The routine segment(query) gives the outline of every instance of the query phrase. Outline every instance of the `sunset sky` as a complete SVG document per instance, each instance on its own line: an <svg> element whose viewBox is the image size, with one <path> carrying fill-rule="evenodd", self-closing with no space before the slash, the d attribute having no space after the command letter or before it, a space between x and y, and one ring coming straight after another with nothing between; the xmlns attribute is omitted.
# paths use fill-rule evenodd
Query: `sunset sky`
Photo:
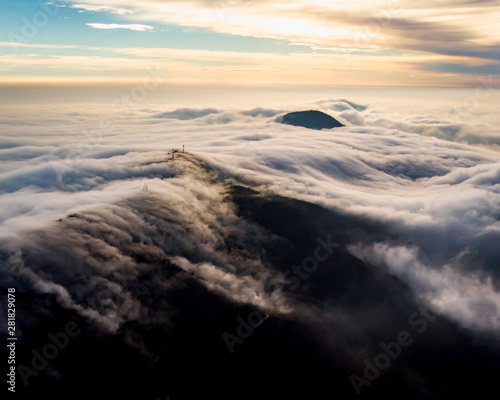
<svg viewBox="0 0 500 400"><path fill-rule="evenodd" d="M271 0L154 0L133 1L129 0L95 0L42 2L38 0L7 0L0 3L0 83L66 82L133 82L141 80L149 67L160 71L165 82L176 84L370 86L475 86L480 77L490 76L498 82L500 67L500 3L496 0L425 0L416 2L407 0L292 0L287 2Z"/></svg>

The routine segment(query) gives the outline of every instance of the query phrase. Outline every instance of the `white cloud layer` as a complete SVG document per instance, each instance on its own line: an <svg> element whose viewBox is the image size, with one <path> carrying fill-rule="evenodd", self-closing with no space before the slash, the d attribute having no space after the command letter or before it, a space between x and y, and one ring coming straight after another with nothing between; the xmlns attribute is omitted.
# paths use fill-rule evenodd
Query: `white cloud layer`
<svg viewBox="0 0 500 400"><path fill-rule="evenodd" d="M146 31L150 32L154 30L154 27L149 25L137 24L121 24L113 23L109 24L101 23L86 23L86 25L96 29L126 29L136 31Z"/></svg>
<svg viewBox="0 0 500 400"><path fill-rule="evenodd" d="M233 212L222 203L219 190L207 184L187 162L167 162L169 149L183 147L230 179L258 188L265 193L274 193L314 203L385 226L393 238L381 243L351 247L353 254L390 272L409 284L423 300L448 317L468 328L484 331L500 329L500 292L497 245L500 235L500 159L498 151L456 143L474 135L478 143L495 148L499 143L489 114L481 115L479 111L459 123L448 120L431 108L411 113L402 106L389 112L380 105L360 105L348 100L327 100L305 105L301 108L322 108L353 125L329 131L315 131L275 123L274 118L284 109L262 108L249 109L191 108L170 109L154 104L142 107L130 105L109 112L109 107L98 104L58 107L51 105L18 111L3 119L0 142L0 237L4 240L22 239L31 229L51 226L56 220L78 212L107 213L110 207L122 207L120 219L111 215L110 230L123 225L124 231L149 232L151 221L133 216L123 203L141 197L144 184L171 218L182 220L180 227L188 225L194 242L180 244L171 238L172 258L187 272L196 274L206 286L234 300L248 303L269 311L284 312L290 308L279 290L268 291L264 282L283 282L280 276L270 276L257 258L243 266L252 275L244 277L236 259L226 258L212 252L221 240L212 230L235 226L235 237L244 232ZM124 319L140 315L140 307L123 296L123 309L117 306L110 330L116 329ZM72 303L62 288L40 282L39 289L59 294L69 308ZM190 254L204 254L199 260L184 257L187 250L175 251L180 246L195 246ZM492 128L486 136L480 133L479 126ZM99 320L101 314L93 316L82 309L82 315ZM168 237L180 237L187 234L171 232ZM460 294L450 300L449 293ZM126 220L133 217L134 227ZM119 268L127 268L126 259Z"/></svg>
<svg viewBox="0 0 500 400"><path fill-rule="evenodd" d="M458 321L464 326L470 329L496 333L500 332L500 291L495 287L490 276L481 276L480 272L463 275L456 270L457 266L447 264L439 268L433 268L425 265L419 259L417 249L404 247L391 247L385 244L376 244L370 248L354 246L351 251L360 258L384 267L391 273L406 281L421 297L430 304L434 311L441 313L454 320Z"/></svg>
<svg viewBox="0 0 500 400"><path fill-rule="evenodd" d="M74 4L69 6L71 7L69 8L73 8L91 12L109 12L113 14L122 15L129 14L133 14L133 11L127 9L107 6L103 5L99 6L100 5L77 4Z"/></svg>

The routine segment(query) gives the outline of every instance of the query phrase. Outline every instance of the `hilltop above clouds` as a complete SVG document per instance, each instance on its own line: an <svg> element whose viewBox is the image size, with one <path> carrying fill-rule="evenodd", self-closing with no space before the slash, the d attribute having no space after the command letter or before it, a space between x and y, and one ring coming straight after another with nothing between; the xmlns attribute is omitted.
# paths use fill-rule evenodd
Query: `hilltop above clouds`
<svg viewBox="0 0 500 400"><path fill-rule="evenodd" d="M299 126L311 129L319 130L326 129L330 129L345 126L331 116L327 114L320 111L314 110L310 110L308 111L304 111L294 112L288 113L282 116L277 118L276 121L281 123L295 126Z"/></svg>

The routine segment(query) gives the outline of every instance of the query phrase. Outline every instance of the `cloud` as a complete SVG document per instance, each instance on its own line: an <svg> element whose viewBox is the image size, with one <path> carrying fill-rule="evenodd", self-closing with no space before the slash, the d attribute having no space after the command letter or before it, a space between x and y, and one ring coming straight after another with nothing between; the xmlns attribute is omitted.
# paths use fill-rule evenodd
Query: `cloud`
<svg viewBox="0 0 500 400"><path fill-rule="evenodd" d="M266 256L258 250L261 241L274 242L265 231L237 216L231 203L224 201L223 187L210 182L211 176L193 160L179 158L176 163L169 163L173 170L161 175L163 179L148 179L148 192L134 184L128 187L136 195L96 202L96 192L85 189L86 196L94 197L93 206L80 209L53 224L18 236L9 236L0 249L5 265L0 281L16 279L18 290L26 290L41 297L53 294L57 303L65 309L73 311L104 332L115 333L127 322L137 321L143 324L166 322L172 316L167 303L152 304L151 291L156 290L157 282L149 288L138 281L136 277L150 265L180 269L188 273L183 279L193 275L210 290L241 304L249 304L277 314L289 312L288 301L280 289L284 283L282 275L271 270L264 260ZM160 281L163 290L176 285L179 278ZM71 270L65 267L69 263L75 266ZM19 325L30 322L20 320ZM37 182L41 185L47 186L46 182ZM57 252L61 245L65 250ZM233 246L224 246L231 241ZM66 206L72 201L67 198Z"/></svg>
<svg viewBox="0 0 500 400"><path fill-rule="evenodd" d="M110 6L101 5L101 6L97 5L79 4L75 4L68 6L71 8L78 9L91 12L95 11L100 12L100 11L109 12L113 14L123 15L128 14L133 14L133 11L123 8L118 8Z"/></svg>
<svg viewBox="0 0 500 400"><path fill-rule="evenodd" d="M474 91L464 92L446 107L442 107L435 109L426 110L425 115L409 113L398 110L393 112L383 104L375 105L368 110L364 109L356 110L342 100L331 99L319 101L318 105L328 110L336 111L341 118L354 125L361 126L377 126L389 129L395 129L427 136L435 137L446 140L471 144L481 144L495 148L500 144L500 132L496 125L493 108L491 108L489 101L497 90L496 86L492 82L490 77L481 77L479 84ZM490 119L492 122L482 122Z"/></svg>
<svg viewBox="0 0 500 400"><path fill-rule="evenodd" d="M260 107L252 109L251 110L241 111L241 114L254 117L264 117L268 118L273 117L283 112L279 110L267 109Z"/></svg>
<svg viewBox="0 0 500 400"><path fill-rule="evenodd" d="M443 2L438 5L429 2L421 4L417 7L407 0L396 3L362 1L354 4L342 1L334 4L315 3L298 0L292 2L286 7L275 1L263 2L259 1L243 2L186 1L180 5L174 1L167 0L160 2L143 2L139 5L128 0L120 0L114 4L136 10L138 19L153 21L165 21L183 26L194 26L211 29L217 32L260 37L269 37L294 41L317 45L338 46L339 43L357 48L356 44L390 46L395 49L424 51L445 55L460 55L477 58L495 59L500 38L490 30L479 29L477 25L469 22L480 18L485 26L493 27L499 11L498 5L493 2ZM360 13L359 10L368 8L373 11ZM94 0L93 4L101 5L101 0ZM464 4L469 7L464 13Z"/></svg>
<svg viewBox="0 0 500 400"><path fill-rule="evenodd" d="M483 65L471 65L460 63L431 63L425 67L428 71L443 72L448 72L464 74L486 75L490 75L497 74L500 69L500 63L489 64Z"/></svg>
<svg viewBox="0 0 500 400"><path fill-rule="evenodd" d="M361 104L347 99L330 99L300 106L305 109L319 107L354 124L331 131L318 132L274 123L275 108L174 108L168 112L163 105L153 104L141 110L126 110L112 119L113 127L95 136L95 121L110 119L109 108L92 105L66 108L63 113L55 109L14 114L6 123L16 129L2 134L0 182L0 235L14 247L28 249L50 233L50 242L39 248L55 248L63 225L66 237L75 239L67 246L78 258L90 245L97 253L88 255L88 265L79 272L85 276L91 268L99 272L80 293L68 278L48 280L36 290L59 297L62 305L99 324L106 310L97 305L82 305L80 301L95 287L105 286L121 300L110 305L113 315L106 329L116 330L129 318L146 318L132 291L119 292L110 271L97 266L103 256L109 268L129 271L131 250L137 258L145 249L156 258L163 250L166 258L211 291L235 302L248 304L277 314L302 309L302 305L282 292L283 276L272 270L264 254L254 249L251 257L241 253L227 254L223 251L226 241L241 237L245 244L271 240L272 235L242 220L223 199L224 187L213 182L226 181L242 184L270 193L315 204L377 225L385 237L370 244L370 234L362 244L364 260L383 266L406 282L418 281L412 288L424 302L435 306L446 292L433 284L455 278L471 287L461 304L456 303L457 311L443 308L443 314L468 328L483 331L486 321L477 315L491 301L496 302L494 238L498 229L498 183L500 167L497 152L457 143L475 126L447 122L433 106L425 104L423 113L410 112L402 105ZM168 150L183 146L197 158L169 161ZM418 277L403 271L398 254L407 254L408 266L404 271L414 270ZM471 112L479 122L492 117L482 109ZM23 257L11 261L24 271ZM33 285L38 277L25 275L27 284ZM472 296L479 289L487 295L484 299ZM443 136L448 132L447 141L426 135ZM484 146L491 139L477 136ZM119 244L109 248L111 238ZM480 248L482 257L472 256ZM53 124L66 128L54 131ZM435 266L449 265L450 271ZM146 182L149 195L142 192ZM130 231L139 236L130 240ZM198 167L202 162L210 172ZM379 257L395 253L391 259ZM62 264L54 263L54 273ZM453 269L461 259L460 270ZM475 272L465 268L474 264ZM272 283L272 291L264 282Z"/></svg>
<svg viewBox="0 0 500 400"><path fill-rule="evenodd" d="M271 271L262 270L257 279L247 275L244 271L232 265L231 266L236 272L232 273L213 265L209 263L200 263L194 264L183 258L175 257L171 260L178 265L184 270L196 274L208 288L224 295L238 303L245 304L250 304L256 306L260 309L275 315L287 314L292 311L292 306L286 296L280 290L276 290L269 293L265 288L270 286L281 287L285 285L285 279L282 275L278 274L273 275Z"/></svg>
<svg viewBox="0 0 500 400"><path fill-rule="evenodd" d="M425 83L429 85L477 86L477 76L465 77L466 72L490 71L489 63L482 61L470 69L451 69L453 75L443 70L440 74L429 70L434 65L465 65L472 64L468 58L464 56L453 58L452 63L439 55L420 53L398 53L382 54L384 63L374 63L374 54L370 51L345 49L340 53L313 49L302 52L278 53L274 52L185 49L149 47L129 47L75 46L21 43L15 46L19 54L8 54L1 56L3 73L17 75L29 74L36 67L59 76L63 65L65 69L65 76L82 76L94 71L125 71L129 79L136 76L133 72L140 73L145 61L159 65L175 73L170 73L168 79L174 82L182 82L192 84L198 82L231 82L248 85L248 81L257 81L261 84L271 85L282 84L297 85L298 82L324 86L325 82L344 85L358 85L363 82L369 85L407 85L410 74L417 78L410 81L412 85ZM492 75L490 84L498 86L497 75ZM75 55L69 55L63 50L67 48L75 49ZM0 42L0 46L12 48L12 43ZM360 80L361 73L370 77L368 81ZM335 76L336 81L332 81L332 70L339 71ZM53 49L49 57L46 49ZM113 24L103 24L109 28Z"/></svg>
<svg viewBox="0 0 500 400"><path fill-rule="evenodd" d="M155 28L153 26L140 24L121 24L113 23L109 24L101 23L86 23L86 25L96 29L126 29L136 31L141 31L150 32L154 31Z"/></svg>
<svg viewBox="0 0 500 400"><path fill-rule="evenodd" d="M469 270L470 275L461 274L459 262L455 260L454 265L447 264L438 268L434 268L427 266L419 260L418 252L415 248L399 247L391 247L390 245L378 243L369 248L365 248L357 246L352 247L352 252L364 260L386 268L391 273L399 277L409 284L428 303L432 306L435 312L439 312L460 323L469 329L495 333L500 329L500 292L492 282L491 277L481 276L479 270L472 274Z"/></svg>
<svg viewBox="0 0 500 400"><path fill-rule="evenodd" d="M416 6L408 0L393 2L364 0L354 3L344 1L331 3L294 0L285 8L281 2L241 1L146 1L116 0L110 5L99 0L92 0L82 4L76 1L71 6L83 10L112 12L133 19L132 23L88 23L91 27L99 29L126 29L140 31L157 32L160 25L167 24L177 26L179 30L196 28L228 35L238 36L280 40L271 46L259 46L259 50L249 53L247 39L231 52L150 48L151 43L145 43L142 49L126 49L126 42L117 47L98 50L99 58L110 58L107 71L116 71L118 67L112 62L114 53L124 54L119 68L129 80L136 78L137 66L143 56L162 63L173 72L170 79L178 83L254 83L272 85L280 84L329 85L473 86L477 73L492 73L498 84L497 66L500 42L496 24L500 10L493 2L442 2L438 5L428 2ZM13 76L18 80L46 80L61 81L60 61L68 56L61 46L57 54L41 51L36 54L28 53L26 43L14 43L10 46L25 57L2 56L1 69L9 82ZM78 55L63 73L66 79L82 80L89 77L108 78L105 67L98 70L93 66L97 57L93 49L78 47ZM34 68L43 68L43 73L33 74ZM64 46L57 42L47 45ZM482 21L481 26L470 21Z"/></svg>
<svg viewBox="0 0 500 400"><path fill-rule="evenodd" d="M215 114L219 112L218 110L211 108L201 109L197 109L183 108L172 111L168 112L163 112L155 115L156 118L165 118L183 120L190 120L199 118L204 117L211 114Z"/></svg>
<svg viewBox="0 0 500 400"><path fill-rule="evenodd" d="M347 98L317 100L317 91L307 103L295 91L279 104L265 91L265 101L240 106L232 89L224 102L211 89L204 103L202 89L193 89L194 102L179 101L176 90L169 87L168 102L161 92L157 99L116 109L111 100L47 103L6 109L0 141L0 287L16 287L16 326L20 341L18 361L31 360L31 348L42 349L48 333L74 320L83 332L67 350L73 356L57 358L32 386L35 391L58 376L73 383L69 391L88 386L88 370L121 385L108 385L113 393L151 390L142 379L123 388L124 377L154 376L151 392L163 387L196 399L187 391L194 379L215 380L222 372L258 379L262 370L285 379L305 365L316 365L304 383L304 393L311 394L311 381L323 375L325 388L337 381L346 399L355 395L347 380L350 373L363 374L364 360L374 360L381 351L380 343L391 343L405 330L415 339L411 347L403 349L396 368L387 368L374 393L392 393L396 385L408 393L422 391L441 396L443 387L460 392L472 382L485 382L484 371L497 376L500 283L498 244L500 237L500 166L498 152L461 143L458 132L496 121L495 102L470 111L472 117L458 126L439 113L448 108L427 92L428 100L419 105L414 91L409 105L396 96L390 103ZM330 131L317 131L274 123L275 113L314 108L363 122ZM240 323L256 313L267 318L230 354L222 337L225 331L237 335ZM408 321L425 306L431 307L432 321L421 334ZM432 126L450 134L447 140L425 135ZM463 366L481 366L476 377ZM224 395L217 398L235 398L233 386ZM283 380L277 379L276 391L283 395ZM320 240L340 246L318 248ZM185 145L187 153L167 153ZM157 382L156 376L170 376L169 382ZM435 364L442 370L436 386ZM5 329L7 318L0 318L0 328ZM116 90L116 99L128 95ZM468 378L456 379L461 370ZM206 359L215 367L206 370Z"/></svg>

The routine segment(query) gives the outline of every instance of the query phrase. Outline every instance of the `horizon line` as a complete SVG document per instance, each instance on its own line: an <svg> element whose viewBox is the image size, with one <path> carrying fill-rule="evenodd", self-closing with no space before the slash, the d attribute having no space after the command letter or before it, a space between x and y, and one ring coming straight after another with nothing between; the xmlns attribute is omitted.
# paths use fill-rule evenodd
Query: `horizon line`
<svg viewBox="0 0 500 400"><path fill-rule="evenodd" d="M311 89L334 88L438 88L451 88L464 89L477 87L477 83L450 85L444 84L440 85L424 84L395 84L365 85L361 84L357 85L351 84L295 84L277 83L273 84L261 83L235 83L231 84L219 82L201 82L197 83L175 82L161 82L156 89L172 87L201 87L226 89L235 88L243 88L247 89L256 88L267 88L271 89L290 88L298 88L302 89L307 88ZM17 87L51 87L55 88L60 87L94 87L98 86L105 87L113 87L134 86L142 84L142 80L78 80L71 81L67 80L59 81L52 80L42 81L33 80L17 81L2 81L0 78L0 88Z"/></svg>

